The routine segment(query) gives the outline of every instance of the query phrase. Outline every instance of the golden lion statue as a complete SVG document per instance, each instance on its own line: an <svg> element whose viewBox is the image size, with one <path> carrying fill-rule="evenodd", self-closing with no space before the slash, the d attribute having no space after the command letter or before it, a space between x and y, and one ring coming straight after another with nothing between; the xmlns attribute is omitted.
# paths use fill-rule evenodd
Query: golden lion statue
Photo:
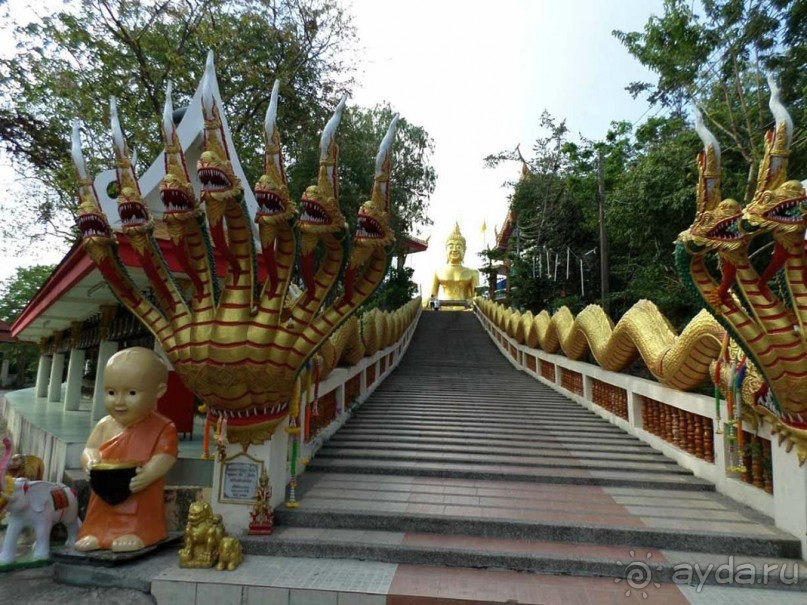
<svg viewBox="0 0 807 605"><path fill-rule="evenodd" d="M241 545L237 538L230 536L226 536L221 515L214 514L209 503L202 501L195 501L189 507L188 521L184 533L184 546L179 552L179 566L187 568L209 568L215 566L217 570L226 570L231 571L237 568L243 560L243 553Z"/></svg>
<svg viewBox="0 0 807 605"><path fill-rule="evenodd" d="M218 560L220 543L224 535L224 529L220 515L214 514L209 503L202 501L196 501L190 505L187 523L184 532L184 547L179 551L180 567L195 568L213 567Z"/></svg>
<svg viewBox="0 0 807 605"><path fill-rule="evenodd" d="M220 571L224 570L233 571L243 562L243 555L241 543L235 538L230 536L226 536L221 539L219 547L219 559L215 569Z"/></svg>

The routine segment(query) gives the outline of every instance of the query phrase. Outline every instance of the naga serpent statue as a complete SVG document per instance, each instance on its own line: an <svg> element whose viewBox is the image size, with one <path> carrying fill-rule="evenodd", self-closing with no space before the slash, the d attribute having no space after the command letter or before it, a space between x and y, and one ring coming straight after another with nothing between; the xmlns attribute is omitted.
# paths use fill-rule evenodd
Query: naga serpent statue
<svg viewBox="0 0 807 605"><path fill-rule="evenodd" d="M807 250L805 243L807 204L803 183L787 179L787 166L794 125L779 98L779 90L771 80L771 107L777 125L767 134L754 197L745 207L733 199L722 199L720 185L720 146L696 113L696 129L705 145L699 157L699 177L696 193L696 217L689 229L679 235L675 249L676 264L683 281L706 307L691 320L680 336L651 301L639 301L615 324L598 305L589 305L576 318L566 306L550 317L548 312L521 314L490 301L477 301L478 306L490 319L520 343L556 354L560 349L569 359L582 360L589 351L604 370L621 371L640 356L659 383L681 390L693 389L710 377L729 403L730 425L741 441L743 416L754 426L765 419L790 449L795 445L800 462L807 460ZM772 239L773 250L763 271L758 273L751 261L753 239L764 237ZM715 256L720 275L714 275Z"/></svg>
<svg viewBox="0 0 807 605"><path fill-rule="evenodd" d="M288 414L298 376L305 365L380 284L387 268L394 236L390 226L389 205L390 154L398 117L394 118L376 158L374 184L370 199L361 206L352 243L340 208L335 135L345 103L344 97L321 135L319 175L316 184L307 188L298 207L289 197L277 125L278 83L274 86L264 125L264 170L254 189L259 210L250 218L244 199L244 185L235 174L220 114L211 86L216 77L210 52L202 86L204 149L195 168L202 192L196 197L172 118L173 109L169 84L162 125L165 150L165 173L160 190L171 247L190 284L186 293L173 278L154 238L154 219L141 197L138 181L118 119L114 99L111 108L121 232L135 250L154 294L143 293L128 274L117 253L117 238L101 208L83 159L78 122L74 122L72 155L78 178L78 225L85 250L100 270L117 298L152 332L185 385L207 404L210 421L226 420L227 440L245 445L264 443ZM213 253L227 265L223 280L217 272ZM302 289L291 286L295 263L301 278ZM258 254L266 270L266 280L259 279ZM256 249L252 220L256 223L260 250Z"/></svg>
<svg viewBox="0 0 807 605"><path fill-rule="evenodd" d="M690 390L702 384L709 376L710 364L719 354L724 331L705 310L697 314L679 335L653 302L641 299L624 314L616 325L599 305L589 305L575 317L567 306L562 307L551 316L545 309L535 316L529 311L522 314L491 301L476 300L481 310L495 323L518 342L554 354L560 351L571 360L583 360L590 351L599 366L609 371L618 372L627 368L640 356L652 374L664 385L680 390Z"/></svg>
<svg viewBox="0 0 807 605"><path fill-rule="evenodd" d="M704 143L704 150L699 157L699 177L696 216L690 228L679 236L676 248L676 261L683 280L729 334L736 345L728 347L726 358L713 363L712 377L726 397L737 395L737 401L754 421L766 417L780 437L797 446L800 461L807 459L807 303L807 261L804 242L807 208L804 188L799 181L787 179L787 169L794 124L779 98L778 87L769 79L771 90L770 106L776 120L775 128L766 134L764 156L760 166L755 194L744 208L733 199L720 199L720 148L716 139L705 127L700 116L696 114L696 128ZM759 274L751 262L752 240L764 236L771 238L774 246L766 268ZM707 259L712 254L719 260L720 280L713 275ZM746 370L739 375L736 369L743 366ZM772 288L771 280L775 278L779 283Z"/></svg>

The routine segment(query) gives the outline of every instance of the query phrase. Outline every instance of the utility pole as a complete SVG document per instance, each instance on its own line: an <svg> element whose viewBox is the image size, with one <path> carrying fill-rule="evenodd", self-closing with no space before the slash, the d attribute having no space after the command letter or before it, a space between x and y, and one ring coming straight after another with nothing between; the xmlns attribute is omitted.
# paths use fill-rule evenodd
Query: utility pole
<svg viewBox="0 0 807 605"><path fill-rule="evenodd" d="M601 295L601 303L604 310L608 312L607 299L609 292L608 244L605 221L605 190L604 171L603 152L601 147L598 153L598 186L599 222L600 248Z"/></svg>

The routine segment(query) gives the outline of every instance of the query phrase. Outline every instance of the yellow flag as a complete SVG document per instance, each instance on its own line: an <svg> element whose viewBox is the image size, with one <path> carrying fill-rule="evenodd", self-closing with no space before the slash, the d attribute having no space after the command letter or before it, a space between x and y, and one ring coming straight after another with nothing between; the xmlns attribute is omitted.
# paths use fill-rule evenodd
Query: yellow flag
<svg viewBox="0 0 807 605"><path fill-rule="evenodd" d="M486 221L483 221L482 227L481 228L481 232L484 234L486 231Z"/></svg>

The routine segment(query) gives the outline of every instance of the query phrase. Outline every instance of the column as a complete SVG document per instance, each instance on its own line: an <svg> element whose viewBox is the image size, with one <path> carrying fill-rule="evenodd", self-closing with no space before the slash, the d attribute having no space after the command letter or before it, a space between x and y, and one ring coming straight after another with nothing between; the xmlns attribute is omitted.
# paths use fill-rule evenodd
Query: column
<svg viewBox="0 0 807 605"><path fill-rule="evenodd" d="M84 349L73 348L70 353L67 376L67 382L64 406L65 411L75 411L79 409L80 400L86 354Z"/></svg>
<svg viewBox="0 0 807 605"><path fill-rule="evenodd" d="M47 393L49 402L58 402L61 398L61 391L62 379L64 371L64 367L65 353L55 353L52 360L49 384Z"/></svg>
<svg viewBox="0 0 807 605"><path fill-rule="evenodd" d="M36 384L36 397L43 397L47 396L52 361L51 357L41 353L39 360Z"/></svg>
<svg viewBox="0 0 807 605"><path fill-rule="evenodd" d="M267 472L272 493L270 504L275 510L285 501L287 482L287 457L289 437L285 430L288 425L288 419L284 419L275 430L270 440L258 445L254 444L250 445L248 454L244 452L243 447L236 442L230 443L226 446L226 458L223 462L216 458L213 470L213 482L211 498L211 504L216 512L222 515L225 527L229 534L236 536L245 533L248 528L249 514L253 503L252 499L242 499L242 494L227 494L221 480L236 469L228 470L229 463L263 466ZM255 485L260 474L260 468L256 468L256 473L251 475ZM298 464L297 470L300 474L304 469ZM254 491L254 487L246 491Z"/></svg>
<svg viewBox="0 0 807 605"><path fill-rule="evenodd" d="M773 471L773 481L774 519L777 527L794 535L801 540L803 553L807 548L807 464L800 464L798 457L798 448L794 447L788 452L790 445L786 440L778 444L775 436L771 441L771 451Z"/></svg>
<svg viewBox="0 0 807 605"><path fill-rule="evenodd" d="M117 342L104 340L99 343L98 358L95 379L93 402L91 418L92 423L96 422L106 415L104 382L103 377L104 373L104 369L110 357L116 353L118 348Z"/></svg>
<svg viewBox="0 0 807 605"><path fill-rule="evenodd" d="M0 388L7 386L8 382L10 365L11 361L8 359L3 359L2 364L0 367Z"/></svg>

